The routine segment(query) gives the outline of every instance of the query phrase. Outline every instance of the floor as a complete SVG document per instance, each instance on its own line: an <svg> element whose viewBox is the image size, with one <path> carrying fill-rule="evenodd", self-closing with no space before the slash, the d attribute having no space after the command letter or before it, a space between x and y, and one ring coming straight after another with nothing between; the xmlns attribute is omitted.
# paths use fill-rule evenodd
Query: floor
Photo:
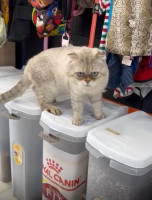
<svg viewBox="0 0 152 200"><path fill-rule="evenodd" d="M0 182L0 200L17 200L14 196L13 198L11 187L11 182L5 183Z"/></svg>

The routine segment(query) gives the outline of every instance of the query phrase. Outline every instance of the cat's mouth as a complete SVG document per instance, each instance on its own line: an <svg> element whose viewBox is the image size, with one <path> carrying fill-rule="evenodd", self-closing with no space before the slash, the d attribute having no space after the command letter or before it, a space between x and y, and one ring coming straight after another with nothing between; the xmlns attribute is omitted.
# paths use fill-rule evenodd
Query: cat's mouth
<svg viewBox="0 0 152 200"><path fill-rule="evenodd" d="M92 87L89 85L85 85L85 87Z"/></svg>

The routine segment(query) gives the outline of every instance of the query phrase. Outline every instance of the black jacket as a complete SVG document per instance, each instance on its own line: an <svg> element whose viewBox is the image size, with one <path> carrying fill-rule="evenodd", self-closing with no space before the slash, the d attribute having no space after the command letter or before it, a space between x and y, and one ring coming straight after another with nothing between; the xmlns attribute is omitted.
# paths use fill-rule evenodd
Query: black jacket
<svg viewBox="0 0 152 200"><path fill-rule="evenodd" d="M28 2L27 0L12 0L10 1L9 2L9 21L7 35L9 41L18 42L16 41L21 41L29 36L30 36L33 27L32 20L32 7Z"/></svg>

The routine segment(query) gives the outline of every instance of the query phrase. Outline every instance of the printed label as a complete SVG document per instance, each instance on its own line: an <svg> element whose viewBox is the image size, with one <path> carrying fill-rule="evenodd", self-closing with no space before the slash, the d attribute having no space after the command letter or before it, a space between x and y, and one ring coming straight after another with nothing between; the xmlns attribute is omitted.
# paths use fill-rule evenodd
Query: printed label
<svg viewBox="0 0 152 200"><path fill-rule="evenodd" d="M59 186L62 189L68 191L72 191L76 189L81 186L84 182L81 183L81 182L79 177L75 179L69 179L63 178L60 174L63 170L63 168L57 163L53 160L48 158L46 158L46 161L47 165L43 165L43 175L52 182Z"/></svg>
<svg viewBox="0 0 152 200"><path fill-rule="evenodd" d="M105 130L116 135L120 135L120 133L112 129L108 128L105 129Z"/></svg>
<svg viewBox="0 0 152 200"><path fill-rule="evenodd" d="M47 183L43 183L43 194L47 199L54 200L67 200L59 191L58 189L54 187Z"/></svg>
<svg viewBox="0 0 152 200"><path fill-rule="evenodd" d="M21 165L22 164L23 156L23 152L22 148L19 144L15 143L13 145L13 157L16 164Z"/></svg>
<svg viewBox="0 0 152 200"><path fill-rule="evenodd" d="M65 153L66 152L61 152L57 149L55 149L55 153L53 148L49 150L49 149L45 148L45 144L44 146L43 153L43 200L45 199L54 200L80 200L81 197L82 199L82 194L85 192L87 171L88 157L88 153L86 152L76 158L67 159Z"/></svg>
<svg viewBox="0 0 152 200"><path fill-rule="evenodd" d="M131 61L130 56L124 56L122 62L122 64L129 66L131 66L132 60Z"/></svg>

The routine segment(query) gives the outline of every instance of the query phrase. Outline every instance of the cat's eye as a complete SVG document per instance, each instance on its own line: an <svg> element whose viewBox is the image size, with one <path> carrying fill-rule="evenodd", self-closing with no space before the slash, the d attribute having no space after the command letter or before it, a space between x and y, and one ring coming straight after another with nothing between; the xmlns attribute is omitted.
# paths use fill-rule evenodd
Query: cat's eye
<svg viewBox="0 0 152 200"><path fill-rule="evenodd" d="M96 77L98 74L98 72L92 72L91 75L92 77Z"/></svg>
<svg viewBox="0 0 152 200"><path fill-rule="evenodd" d="M80 77L84 77L85 75L85 73L83 72L77 72L77 76Z"/></svg>

